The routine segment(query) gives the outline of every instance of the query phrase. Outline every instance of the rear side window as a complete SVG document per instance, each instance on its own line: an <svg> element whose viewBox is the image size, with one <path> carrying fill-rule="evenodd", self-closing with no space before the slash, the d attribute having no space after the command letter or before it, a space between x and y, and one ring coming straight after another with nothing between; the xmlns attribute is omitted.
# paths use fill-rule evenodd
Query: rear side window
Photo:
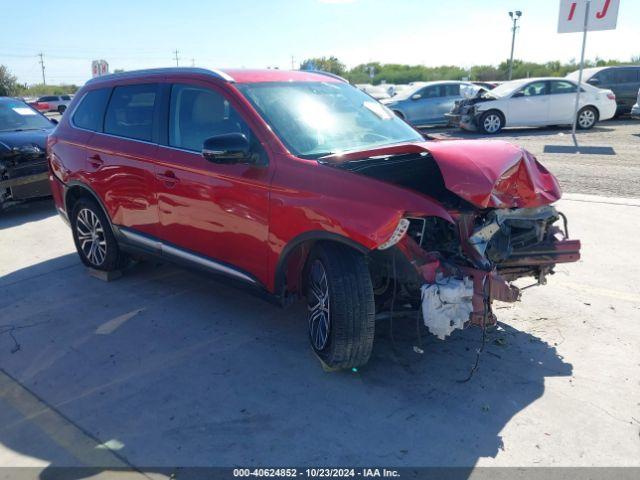
<svg viewBox="0 0 640 480"><path fill-rule="evenodd" d="M68 101L72 99L67 95L62 95L60 98L65 101Z"/></svg>
<svg viewBox="0 0 640 480"><path fill-rule="evenodd" d="M111 96L105 117L104 132L123 137L147 141L152 141L154 110L156 104L158 84L144 84L142 85L132 85L116 87Z"/></svg>
<svg viewBox="0 0 640 480"><path fill-rule="evenodd" d="M104 116L105 109L110 93L110 88L104 88L87 92L81 100L73 115L72 120L73 125L87 130L98 131L102 131L102 123Z"/></svg>

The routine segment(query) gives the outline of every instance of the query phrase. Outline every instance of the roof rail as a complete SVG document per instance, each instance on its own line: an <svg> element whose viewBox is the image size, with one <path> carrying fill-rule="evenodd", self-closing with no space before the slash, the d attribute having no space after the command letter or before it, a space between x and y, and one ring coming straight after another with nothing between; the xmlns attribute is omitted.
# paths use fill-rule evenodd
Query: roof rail
<svg viewBox="0 0 640 480"><path fill-rule="evenodd" d="M320 70L307 70L310 72L330 77L340 80L346 83L349 83L349 81L343 77L340 76L332 73Z"/></svg>
<svg viewBox="0 0 640 480"><path fill-rule="evenodd" d="M144 75L163 75L179 73L194 73L211 76L232 83L236 81L231 76L221 70L190 67L170 67L166 68L159 68L135 70L110 74L93 78L86 82L87 85L103 81L117 79L124 79Z"/></svg>

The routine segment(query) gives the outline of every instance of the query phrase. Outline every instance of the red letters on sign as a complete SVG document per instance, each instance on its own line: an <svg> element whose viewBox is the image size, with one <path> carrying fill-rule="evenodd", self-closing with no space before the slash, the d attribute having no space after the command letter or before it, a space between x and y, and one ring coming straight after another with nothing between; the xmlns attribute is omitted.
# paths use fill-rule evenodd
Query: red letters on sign
<svg viewBox="0 0 640 480"><path fill-rule="evenodd" d="M573 19L575 12L577 4L576 2L573 2L571 6L568 18L568 21L570 21Z"/></svg>
<svg viewBox="0 0 640 480"><path fill-rule="evenodd" d="M611 0L606 0L603 8L601 12L596 13L596 17L599 19L601 19L605 17L607 13Z"/></svg>

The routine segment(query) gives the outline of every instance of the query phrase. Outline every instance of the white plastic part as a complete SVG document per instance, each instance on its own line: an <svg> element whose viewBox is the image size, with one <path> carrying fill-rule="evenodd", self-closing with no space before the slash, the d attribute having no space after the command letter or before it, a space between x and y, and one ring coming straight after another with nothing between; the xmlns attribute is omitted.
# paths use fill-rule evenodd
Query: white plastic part
<svg viewBox="0 0 640 480"><path fill-rule="evenodd" d="M408 230L410 223L409 219L401 218L396 228L390 238L386 241L377 247L380 250L384 250L389 248L398 243L406 233Z"/></svg>
<svg viewBox="0 0 640 480"><path fill-rule="evenodd" d="M434 284L426 284L421 287L422 295L422 311L424 323L430 332L442 340L456 329L463 329L465 323L473 310L472 302L473 292L473 282L469 277L465 277L461 280L449 277L444 278L439 273Z"/></svg>

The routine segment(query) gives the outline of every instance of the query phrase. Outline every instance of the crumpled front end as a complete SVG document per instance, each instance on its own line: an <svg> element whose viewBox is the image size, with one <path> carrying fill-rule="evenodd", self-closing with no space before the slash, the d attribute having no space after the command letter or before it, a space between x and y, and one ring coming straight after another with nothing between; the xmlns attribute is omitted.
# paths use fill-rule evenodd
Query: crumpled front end
<svg viewBox="0 0 640 480"><path fill-rule="evenodd" d="M544 285L557 264L577 261L580 257L580 241L569 239L567 219L550 204L535 208L493 209L482 211L457 213L454 224L439 218L411 218L407 233L395 247L396 258L391 259L395 264L396 280L404 287L395 291L413 296L414 302L419 299L425 325L440 338L444 338L457 328L470 324L485 326L496 324L496 318L491 309L492 301L514 302L520 300L521 290L511 283L518 278L531 277L533 285ZM406 272L412 268L414 276Z"/></svg>
<svg viewBox="0 0 640 480"><path fill-rule="evenodd" d="M0 208L5 204L12 201L50 195L50 189L48 183L48 173L45 152L39 145L29 144L18 146L11 146L0 143Z"/></svg>

